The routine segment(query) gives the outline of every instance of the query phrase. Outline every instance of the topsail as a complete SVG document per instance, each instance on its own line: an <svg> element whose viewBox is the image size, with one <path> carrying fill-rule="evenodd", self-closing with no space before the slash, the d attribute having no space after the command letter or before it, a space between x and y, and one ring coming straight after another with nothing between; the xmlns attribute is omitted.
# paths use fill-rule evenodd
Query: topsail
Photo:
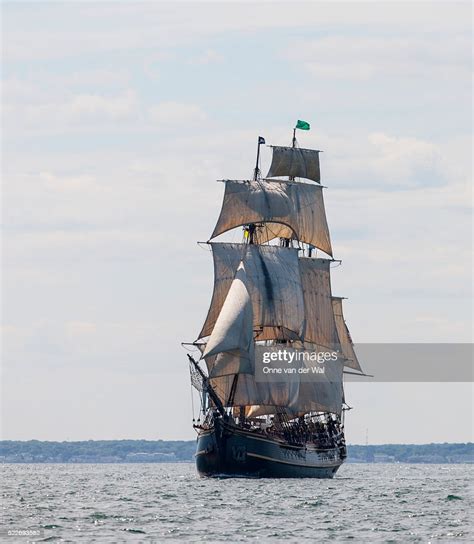
<svg viewBox="0 0 474 544"><path fill-rule="evenodd" d="M302 285L299 272L298 253L297 249L269 245L265 246L244 244L211 243L214 259L215 280L214 291L206 320L198 338L210 336L218 322L240 262L245 270L245 280L252 306L253 328L256 340L281 339L301 339L304 327L304 305Z"/></svg>
<svg viewBox="0 0 474 544"><path fill-rule="evenodd" d="M300 271L302 282L304 302L306 315L304 337L304 341L324 346L329 349L337 349L339 344L339 340L333 308L332 301L330 277L330 268L331 260L325 259L303 258L299 258Z"/></svg>
<svg viewBox="0 0 474 544"><path fill-rule="evenodd" d="M264 243L278 237L285 238L294 238L302 242L308 243L330 255L332 251L321 186L308 184L263 180L242 181L226 180L224 199L220 215L215 228L212 234L211 239L231 229L248 224L264 224L257 232L257 242Z"/></svg>
<svg viewBox="0 0 474 544"><path fill-rule="evenodd" d="M320 183L320 172L319 155L320 151L317 150L305 149L294 147L272 146L273 153L272 162L267 176L268 178L289 176L291 178L305 178Z"/></svg>

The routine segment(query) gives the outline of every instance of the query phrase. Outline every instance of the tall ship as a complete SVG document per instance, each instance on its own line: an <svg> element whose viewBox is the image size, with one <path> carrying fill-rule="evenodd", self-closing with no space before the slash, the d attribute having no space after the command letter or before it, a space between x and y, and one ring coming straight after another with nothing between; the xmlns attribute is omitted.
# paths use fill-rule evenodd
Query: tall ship
<svg viewBox="0 0 474 544"><path fill-rule="evenodd" d="M209 310L202 329L194 343L182 343L188 352L192 386L198 391L200 400L199 416L192 421L197 433L196 467L200 476L219 477L295 477L332 478L345 459L344 414L348 407L344 399L343 378L345 373L363 374L343 314L342 297L332 296L330 269L341 264L333 256L323 197L320 172L320 150L300 148L296 138L296 130L310 130L309 122L297 121L290 146L272 146L272 160L267 176L262 178L260 166L260 147L266 140L258 136L257 157L252 179L244 180L222 179L225 189L221 212L209 241L214 261L214 287ZM235 229L241 229L241 242L220 242L213 239Z"/></svg>

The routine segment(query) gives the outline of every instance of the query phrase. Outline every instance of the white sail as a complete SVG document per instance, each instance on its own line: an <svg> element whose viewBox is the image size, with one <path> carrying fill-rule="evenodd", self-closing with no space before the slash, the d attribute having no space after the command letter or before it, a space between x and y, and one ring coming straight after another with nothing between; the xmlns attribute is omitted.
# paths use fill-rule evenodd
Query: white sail
<svg viewBox="0 0 474 544"><path fill-rule="evenodd" d="M250 181L242 181L226 180L225 185L225 191L222 209L211 239L227 231L240 226L253 223L265 223L264 227L257 230L257 242L263 243L277 237L294 238L312 245L332 256L332 251L321 186L307 184L264 180Z"/></svg>
<svg viewBox="0 0 474 544"><path fill-rule="evenodd" d="M262 415L275 413L277 407L286 408L295 415L310 412L328 412L340 414L342 410L343 396L342 372L343 362L334 362L326 365L326 375L322 375L317 382L305 382L294 380L290 380L279 382L256 382L253 374L237 374L237 381L235 386L233 400L229 403L230 396L235 375L227 375L211 378L210 383L224 405L243 406L251 406L255 407L247 415L252 416Z"/></svg>
<svg viewBox="0 0 474 544"><path fill-rule="evenodd" d="M330 271L330 260L324 259L300 258L299 261L302 281L306 320L305 324L304 341L310 342L331 348L337 348L337 344L339 343L334 314L331 294Z"/></svg>
<svg viewBox="0 0 474 544"><path fill-rule="evenodd" d="M238 374L236 383L233 388L234 380L235 376L229 375L210 379L210 383L223 404L227 406L246 406L258 404L275 407L275 406L286 407L297 401L300 383L296 381L288 381L276 383L268 382L256 382L255 377L251 374ZM233 400L229 402L232 390L234 388Z"/></svg>
<svg viewBox="0 0 474 544"><path fill-rule="evenodd" d="M208 368L208 373L211 378L233 375L239 373L248 373L253 374L253 363L254 365L253 353L249 353L249 358L237 351L233 351L229 352L222 352L214 356L206 358L206 364Z"/></svg>
<svg viewBox="0 0 474 544"><path fill-rule="evenodd" d="M343 384L342 380L344 363L345 362L341 360L327 362L324 367L326 373L316 375L318 379L314 381L306 381L300 383L298 399L292 404L288 406L295 411L306 413L312 411L319 411L340 414L342 410L342 404L344 399Z"/></svg>
<svg viewBox="0 0 474 544"><path fill-rule="evenodd" d="M358 359L353 347L353 343L343 315L342 298L336 297L332 297L332 302L341 351L346 360L345 362L345 366L362 372Z"/></svg>
<svg viewBox="0 0 474 544"><path fill-rule="evenodd" d="M311 411L317 411L330 412L339 414L342 408L343 394L343 375L344 359L333 350L321 345L310 343L292 342L291 344L271 346L265 346L259 345L255 347L256 360L262 361L263 352L285 351L286 361L290 360L290 354L292 358L291 368L299 369L297 373L284 375L284 379L299 380L298 396L287 407L295 414L307 413ZM269 381L278 380L278 376L270 376Z"/></svg>
<svg viewBox="0 0 474 544"><path fill-rule="evenodd" d="M298 364L308 369L308 373L287 374L263 380L261 376L258 380L254 373L226 373L217 363L210 371L211 382L224 405L243 406L254 406L246 415L253 416L275 413L276 408L287 408L289 415L295 416L312 411L328 412L340 414L342 408L343 396L342 371L345 361L341 358L320 363L309 357L316 352L326 353L327 349L312 344L302 345L295 350L288 343L271 347L263 345L255 346L256 359L262 361L262 353L269 350L283 349L287 352L297 352L302 362ZM238 359L228 358L229 368L233 365L238 369ZM322 373L313 373L314 367L322 371ZM231 400L229 396L233 390L233 396ZM306 351L308 358L303 360Z"/></svg>
<svg viewBox="0 0 474 544"><path fill-rule="evenodd" d="M304 327L304 305L297 253L296 249L273 246L263 246L239 244L211 243L214 259L215 278L214 291L209 312L199 338L207 337L212 333L237 270L238 264L242 261L245 268L247 288L252 302L253 316L253 328L256 332L256 339L269 339L282 338L286 339L301 338Z"/></svg>
<svg viewBox="0 0 474 544"><path fill-rule="evenodd" d="M316 150L278 146L272 146L273 155L271 165L267 177L293 177L306 178L320 183L320 178L319 150Z"/></svg>
<svg viewBox="0 0 474 544"><path fill-rule="evenodd" d="M206 319L201 331L198 336L198 339L207 337L211 334L235 275L238 267L243 258L246 251L246 246L242 244L238 246L234 244L215 243L211 244L214 267L214 284L212 298Z"/></svg>
<svg viewBox="0 0 474 544"><path fill-rule="evenodd" d="M234 278L203 354L204 359L224 352L231 352L233 356L239 360L239 368L234 371L252 372L253 352L253 325L252 302L246 284L246 274L244 265L241 263Z"/></svg>
<svg viewBox="0 0 474 544"><path fill-rule="evenodd" d="M230 352L222 352L215 355L208 356L204 359L208 372L208 376L212 378L223 376L233 375L239 373L254 373L253 359L250 366L248 363L249 358L241 355L238 351L232 351ZM201 357L206 349L206 342L193 344L201 351ZM255 354L250 353L252 360ZM253 345L252 352L254 347Z"/></svg>

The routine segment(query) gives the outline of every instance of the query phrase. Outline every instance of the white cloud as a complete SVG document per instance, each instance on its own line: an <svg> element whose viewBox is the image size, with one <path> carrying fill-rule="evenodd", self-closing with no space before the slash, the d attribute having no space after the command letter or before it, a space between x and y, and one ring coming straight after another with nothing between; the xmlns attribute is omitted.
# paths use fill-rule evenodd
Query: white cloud
<svg viewBox="0 0 474 544"><path fill-rule="evenodd" d="M64 191L72 190L77 191L82 191L93 186L97 180L92 176L87 174L74 176L59 176L51 172L43 171L38 174L39 179L45 182L45 189Z"/></svg>
<svg viewBox="0 0 474 544"><path fill-rule="evenodd" d="M439 180L446 181L446 176L441 149L435 144L414 138L403 137L399 138L380 133L374 133L369 135L368 139L370 146L367 153L373 152L367 166L372 169L372 179L387 180L400 186L438 184Z"/></svg>
<svg viewBox="0 0 474 544"><path fill-rule="evenodd" d="M318 131L314 145L324 150L321 160L323 180L333 187L354 187L365 188L369 187L390 191L408 188L435 186L464 182L469 176L470 166L469 152L471 139L465 137L453 142L445 142L441 143L411 136L389 134L381 131L365 133L359 130L342 134L328 134ZM311 142L304 144L311 147Z"/></svg>
<svg viewBox="0 0 474 544"><path fill-rule="evenodd" d="M18 102L26 99L30 99L33 93L32 90L32 83L26 79L15 76L2 80L1 85L1 93L3 106L6 103Z"/></svg>
<svg viewBox="0 0 474 544"><path fill-rule="evenodd" d="M35 96L34 102L30 98L22 102L16 101L4 104L4 123L10 132L17 132L27 128L34 128L46 132L53 129L69 130L71 124L75 126L83 124L85 125L122 122L136 118L140 111L138 98L136 92L130 89L114 95L107 95L96 93L90 93L70 94L66 97L57 97L54 102L44 96Z"/></svg>
<svg viewBox="0 0 474 544"><path fill-rule="evenodd" d="M17 11L13 3L4 10L5 58L15 60L54 58L58 59L85 53L93 54L117 51L129 51L133 49L168 48L196 41L205 36L223 35L234 32L254 32L266 30L290 28L317 29L329 24L366 29L375 26L398 30L409 28L419 31L420 27L444 31L451 29L470 31L470 4L435 2L386 3L368 2L299 3L275 2L270 6L267 2L238 2L176 4L156 3L128 3L118 4L114 2L98 4L79 2L61 5L57 3L41 11L32 10L28 13L21 9ZM450 45L448 40L439 40L440 44ZM95 24L92 29L89 23L92 16Z"/></svg>
<svg viewBox="0 0 474 544"><path fill-rule="evenodd" d="M317 61L319 62L304 62L303 65L306 70L312 75L324 79L332 79L341 80L345 79L358 80L366 80L373 76L376 70L373 64L366 62L353 62L349 63L345 62L334 64L327 62Z"/></svg>
<svg viewBox="0 0 474 544"><path fill-rule="evenodd" d="M75 321L65 323L65 334L71 337L86 338L97 334L98 327L96 323Z"/></svg>
<svg viewBox="0 0 474 544"><path fill-rule="evenodd" d="M187 103L171 102L163 102L149 108L149 115L153 122L160 124L185 123L192 123L205 121L207 119L207 115L201 107L195 104Z"/></svg>
<svg viewBox="0 0 474 544"><path fill-rule="evenodd" d="M53 84L61 85L65 85L73 89L79 87L97 88L110 87L114 88L118 86L121 87L126 86L130 81L130 72L124 68L110 67L105 66L104 68L96 69L92 69L74 70L69 74L62 76L53 76L47 80L51 79ZM38 74L33 80L41 79Z"/></svg>
<svg viewBox="0 0 474 544"><path fill-rule="evenodd" d="M61 321L43 318L18 327L6 327L2 328L3 337L9 356L5 366L19 365L44 362L49 367L63 366L66 362L69 367L73 361L75 366L98 368L102 366L101 361L102 353L107 352L109 357L123 365L127 360L140 352L142 356L146 356L148 361L142 361L142 365L136 364L142 367L150 363L151 347L158 331L162 328L162 324L158 322L106 321L108 322L76 321L71 320Z"/></svg>
<svg viewBox="0 0 474 544"><path fill-rule="evenodd" d="M449 40L439 40L439 36L433 33L415 37L411 34L396 37L386 36L344 35L324 37L316 39L299 39L292 43L284 53L287 58L300 63L313 75L323 78L350 79L369 79L380 74L393 78L400 76L418 78L422 77L439 78L451 77L458 71L470 74L470 35L467 31L464 35L453 33Z"/></svg>
<svg viewBox="0 0 474 544"><path fill-rule="evenodd" d="M224 58L222 54L213 49L208 49L199 55L191 59L191 63L197 64L204 65L222 62Z"/></svg>
<svg viewBox="0 0 474 544"><path fill-rule="evenodd" d="M136 111L137 103L136 94L132 91L127 91L116 97L108 97L92 94L85 94L74 96L64 107L65 114L74 119L80 119L86 117L91 117L104 116L113 119L117 119L126 118Z"/></svg>

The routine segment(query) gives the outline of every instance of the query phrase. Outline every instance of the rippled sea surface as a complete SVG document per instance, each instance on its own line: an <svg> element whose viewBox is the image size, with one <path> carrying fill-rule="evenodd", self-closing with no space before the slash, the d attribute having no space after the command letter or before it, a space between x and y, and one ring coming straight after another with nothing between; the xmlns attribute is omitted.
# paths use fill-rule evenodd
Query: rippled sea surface
<svg viewBox="0 0 474 544"><path fill-rule="evenodd" d="M345 464L333 480L291 479L287 480L265 479L199 479L192 464L32 464L26 465L4 464L2 468L2 541L129 542L243 542L247 541L278 542L326 541L345 542L450 542L474 540L470 525L472 508L472 467L464 465ZM6 536L7 530L42 530L39 537Z"/></svg>

